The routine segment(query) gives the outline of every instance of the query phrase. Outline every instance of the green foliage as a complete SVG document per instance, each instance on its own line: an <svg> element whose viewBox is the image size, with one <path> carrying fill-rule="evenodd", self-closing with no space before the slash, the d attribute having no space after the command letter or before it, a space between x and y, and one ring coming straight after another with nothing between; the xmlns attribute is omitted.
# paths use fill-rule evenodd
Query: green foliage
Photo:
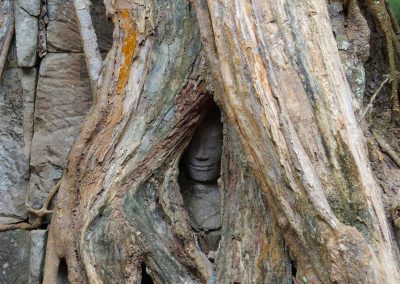
<svg viewBox="0 0 400 284"><path fill-rule="evenodd" d="M390 0L390 5L396 17L398 22L400 23L400 0Z"/></svg>

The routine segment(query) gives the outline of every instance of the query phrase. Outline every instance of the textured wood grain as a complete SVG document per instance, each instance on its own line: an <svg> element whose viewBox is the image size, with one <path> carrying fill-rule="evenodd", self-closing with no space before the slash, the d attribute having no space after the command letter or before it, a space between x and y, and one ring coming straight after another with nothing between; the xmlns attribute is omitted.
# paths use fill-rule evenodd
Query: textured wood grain
<svg viewBox="0 0 400 284"><path fill-rule="evenodd" d="M325 3L320 1L209 1L198 4L197 13L208 14L213 28L204 28L208 22L200 23L200 29L213 32L204 35L210 57L220 74L219 79L225 92L220 96L221 104L228 116L230 123L238 125L238 132L246 153L253 159L252 168L282 229L288 246L298 265L298 273L311 282L338 282L393 283L398 281L398 271L392 237L383 211L378 188L375 182L368 162L362 134L354 115L351 102L351 91L342 68L335 41L331 29ZM200 15L199 19L207 17Z"/></svg>
<svg viewBox="0 0 400 284"><path fill-rule="evenodd" d="M93 106L71 151L69 162L60 187L59 202L52 219L45 266L45 283L50 283L56 272L58 259L66 258L70 281L98 283L105 282L117 283L123 281L130 283L141 280L141 263L145 262L152 278L162 283L199 282L211 277L211 264L196 243L194 235L187 222L187 214L182 208L182 199L176 186L177 170L170 167L179 163L179 156L211 99L205 79L204 61L200 55L200 44L196 18L185 1L163 1L156 7L152 1L146 4L121 1L116 1L106 6L115 26L113 47L107 55L102 75L103 81L95 98Z"/></svg>

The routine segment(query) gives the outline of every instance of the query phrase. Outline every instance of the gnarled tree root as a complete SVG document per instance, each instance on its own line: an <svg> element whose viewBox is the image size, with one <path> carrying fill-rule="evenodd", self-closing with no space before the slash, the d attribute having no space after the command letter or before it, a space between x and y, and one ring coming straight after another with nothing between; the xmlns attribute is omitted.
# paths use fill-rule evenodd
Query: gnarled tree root
<svg viewBox="0 0 400 284"><path fill-rule="evenodd" d="M385 80L383 81L382 82L377 90L373 95L371 98L369 103L361 113L358 119L359 124L361 122L372 107L375 100L378 95L383 88L386 84L387 83L391 81L391 80L390 76L386 75L385 76Z"/></svg>
<svg viewBox="0 0 400 284"><path fill-rule="evenodd" d="M400 168L400 157L397 153L393 148L385 139L382 134L377 131L372 129L371 131L375 139L382 150L384 152L394 161L399 168Z"/></svg>
<svg viewBox="0 0 400 284"><path fill-rule="evenodd" d="M57 274L61 260L62 259L58 256L56 252L54 238L50 231L49 234L46 247L45 265L44 266L43 284L51 284L56 283L57 278Z"/></svg>
<svg viewBox="0 0 400 284"><path fill-rule="evenodd" d="M39 228L43 223L44 217L47 215L52 213L54 211L48 209L53 198L56 193L57 193L60 186L60 180L52 189L47 197L47 198L41 209L34 209L30 206L27 204L25 205L28 212L29 212L37 216L36 220L33 223L23 222L11 224L0 224L0 232L4 232L6 231L19 229L24 230L31 230Z"/></svg>
<svg viewBox="0 0 400 284"><path fill-rule="evenodd" d="M389 14L394 32L398 35L400 35L400 28L395 15L390 5L390 1L389 0L385 0L385 4Z"/></svg>
<svg viewBox="0 0 400 284"><path fill-rule="evenodd" d="M399 88L397 72L396 67L396 60L399 55L400 51L400 45L398 37L396 33L398 28L397 22L394 25L391 15L391 11L390 7L387 3L387 1L368 0L367 2L375 19L379 27L383 33L385 37L386 44L387 50L387 54L389 69L389 74L392 80L391 83L392 116L392 120L397 123L400 123L400 109L398 93L398 88Z"/></svg>

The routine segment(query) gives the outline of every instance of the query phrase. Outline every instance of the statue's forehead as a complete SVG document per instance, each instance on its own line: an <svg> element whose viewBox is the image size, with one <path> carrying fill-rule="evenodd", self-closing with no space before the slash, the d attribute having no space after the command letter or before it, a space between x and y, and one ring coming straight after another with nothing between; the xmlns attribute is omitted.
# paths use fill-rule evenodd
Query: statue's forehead
<svg viewBox="0 0 400 284"><path fill-rule="evenodd" d="M218 130L218 131L222 129L222 124L219 117L210 117L206 116L200 124L197 129L196 132L202 132L209 131Z"/></svg>

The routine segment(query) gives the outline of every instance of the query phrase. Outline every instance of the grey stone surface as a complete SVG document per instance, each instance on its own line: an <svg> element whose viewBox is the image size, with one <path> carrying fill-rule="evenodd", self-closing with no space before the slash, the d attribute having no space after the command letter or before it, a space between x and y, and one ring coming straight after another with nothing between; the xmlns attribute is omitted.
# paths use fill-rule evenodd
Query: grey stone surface
<svg viewBox="0 0 400 284"><path fill-rule="evenodd" d="M6 68L18 67L17 57L16 48L16 42L15 35L14 35L8 52L6 64Z"/></svg>
<svg viewBox="0 0 400 284"><path fill-rule="evenodd" d="M103 0L92 0L91 12L93 24L96 31L100 51L107 51L111 48L113 41L112 32L113 34L113 25L111 20L106 17L106 13L105 8L103 4Z"/></svg>
<svg viewBox="0 0 400 284"><path fill-rule="evenodd" d="M184 154L184 163L186 171L192 180L202 183L207 183L216 180L220 173L220 162L222 150L222 125L219 110L214 109L206 115L201 123L198 127L193 137Z"/></svg>
<svg viewBox="0 0 400 284"><path fill-rule="evenodd" d="M44 260L47 236L47 230L35 230L31 232L31 245L30 249L29 272L29 284L40 284L43 276L43 272Z"/></svg>
<svg viewBox="0 0 400 284"><path fill-rule="evenodd" d="M77 52L82 52L83 50L76 17L72 0L48 0L48 7L49 23L47 29L48 48L50 52L64 52L68 51ZM98 39L99 47L101 51L105 51L109 50L112 44L112 36L113 24L106 18L105 9L101 0L93 0L91 7L92 20L95 28Z"/></svg>
<svg viewBox="0 0 400 284"><path fill-rule="evenodd" d="M32 68L27 69L17 68L11 68L4 71L3 80L0 84L0 162L0 223L9 223L19 221L26 218L25 199L29 181L29 156L32 133L33 113L33 106L36 81L36 69Z"/></svg>
<svg viewBox="0 0 400 284"><path fill-rule="evenodd" d="M22 230L15 230L6 232L0 233L0 284L23 284L27 283L32 284L40 284L42 280L45 247L47 230L41 230L30 231Z"/></svg>
<svg viewBox="0 0 400 284"><path fill-rule="evenodd" d="M40 11L40 0L16 0L17 6L18 6L24 10L29 14L36 17L39 15Z"/></svg>
<svg viewBox="0 0 400 284"><path fill-rule="evenodd" d="M217 229L221 227L221 205L220 192L217 183L211 184L207 184L196 183L189 185L185 185L185 187L181 189L184 202L186 208L191 221L192 226L197 230L202 231L213 230Z"/></svg>
<svg viewBox="0 0 400 284"><path fill-rule="evenodd" d="M77 21L72 0L48 0L48 12L49 22L47 28L48 52L64 52L68 51L77 52L81 52L83 51L78 28Z"/></svg>
<svg viewBox="0 0 400 284"><path fill-rule="evenodd" d="M31 67L35 65L37 56L38 30L38 20L36 17L32 16L25 10L17 6L15 9L15 29L16 39L17 55L18 65L21 67Z"/></svg>
<svg viewBox="0 0 400 284"><path fill-rule="evenodd" d="M37 76L37 68L20 68L21 76L21 83L24 96L24 100L23 123L24 150L25 157L30 157L31 146L34 127L33 122L35 103L35 99Z"/></svg>
<svg viewBox="0 0 400 284"><path fill-rule="evenodd" d="M66 162L68 154L80 127L91 104L91 92L84 59L83 55L78 53L73 54L61 53L50 53L45 56L41 63L39 74L35 106L35 113L34 117L35 131L32 142L31 159L31 172L29 198L29 203L36 208L40 208L46 198L49 191L56 182L62 176L62 172Z"/></svg>
<svg viewBox="0 0 400 284"><path fill-rule="evenodd" d="M0 284L20 284L29 283L29 273L30 251L31 246L30 239L30 231L16 230L15 231L11 231L0 233Z"/></svg>
<svg viewBox="0 0 400 284"><path fill-rule="evenodd" d="M221 218L221 204L220 191L217 182L220 173L220 169L222 149L222 128L221 117L219 109L215 108L208 112L196 130L194 135L185 152L182 165L184 172L181 176L180 183L183 200L190 219L191 226L198 231L203 231L200 238L201 249L206 253L217 250L220 238Z"/></svg>

